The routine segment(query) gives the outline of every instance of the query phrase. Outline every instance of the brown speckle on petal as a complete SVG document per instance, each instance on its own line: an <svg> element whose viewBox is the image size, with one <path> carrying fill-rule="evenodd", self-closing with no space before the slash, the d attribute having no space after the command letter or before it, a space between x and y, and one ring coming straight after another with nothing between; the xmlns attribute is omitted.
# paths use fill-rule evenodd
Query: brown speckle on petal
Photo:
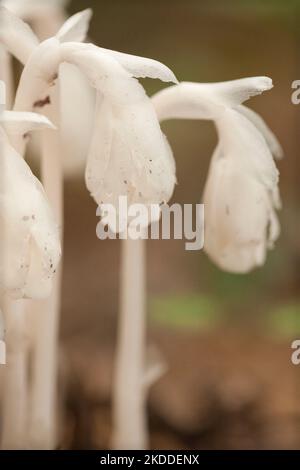
<svg viewBox="0 0 300 470"><path fill-rule="evenodd" d="M50 96L48 96L43 99L36 101L33 105L34 108L41 108L45 106L46 105L51 104Z"/></svg>

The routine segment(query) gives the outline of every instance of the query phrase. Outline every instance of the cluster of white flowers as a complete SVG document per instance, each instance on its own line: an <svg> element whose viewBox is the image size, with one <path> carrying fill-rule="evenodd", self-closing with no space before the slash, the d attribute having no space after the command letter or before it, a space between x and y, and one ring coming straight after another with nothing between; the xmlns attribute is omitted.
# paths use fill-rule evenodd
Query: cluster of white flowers
<svg viewBox="0 0 300 470"><path fill-rule="evenodd" d="M278 175L271 152L280 149L275 138L258 116L243 106L243 101L272 87L271 79L258 77L214 84L181 83L162 91L150 100L136 78L149 77L177 83L175 76L167 67L157 61L108 50L94 45L80 43L85 39L91 14L90 9L75 15L66 21L56 36L39 43L37 38L25 23L2 7L1 14L0 42L25 65L19 84L13 109L17 111L35 111L49 103L49 88L54 85L60 72L60 65L66 62L75 66L82 72L95 90L95 110L90 142L86 150L86 185L97 204L108 203L116 204L119 195L127 195L130 201L148 204L169 201L176 181L174 159L169 145L159 126L158 119L175 118L210 119L215 122L219 136L219 143L213 156L204 195L206 225L205 250L221 268L236 272L244 272L264 263L267 248L272 246L280 230L274 210L279 208ZM23 145L15 139L17 149Z"/></svg>
<svg viewBox="0 0 300 470"><path fill-rule="evenodd" d="M60 134L62 163L67 174L80 172L85 164L85 179L87 188L98 205L109 204L117 205L120 196L127 196L129 204L140 203L147 205L166 203L172 196L176 182L176 168L171 148L160 127L160 122L166 119L211 119L216 125L219 140L211 161L203 198L205 209L205 251L220 268L230 272L245 273L265 262L267 250L273 246L280 232L276 211L280 206L278 186L278 172L273 159L282 157L282 150L274 135L260 117L241 103L273 87L268 77L255 77L220 83L208 84L178 82L172 71L163 64L154 60L105 49L85 42L92 13L89 8L67 19L55 35L41 40L21 18L30 21L37 31L43 22L51 26L52 31L64 15L61 0L29 0L24 9L24 2L16 0L4 0L0 9L0 80L7 82L7 90L11 93L8 57L13 56L24 66L10 111L2 111L0 117L0 239L1 243L0 264L0 296L7 293L14 298L48 298L61 255L60 236L56 220L41 184L33 174L24 159L27 132L37 129ZM173 83L149 99L138 79L145 77ZM58 109L59 121L56 128L43 114L53 107L54 90L58 93ZM137 263L136 274L143 263Z"/></svg>

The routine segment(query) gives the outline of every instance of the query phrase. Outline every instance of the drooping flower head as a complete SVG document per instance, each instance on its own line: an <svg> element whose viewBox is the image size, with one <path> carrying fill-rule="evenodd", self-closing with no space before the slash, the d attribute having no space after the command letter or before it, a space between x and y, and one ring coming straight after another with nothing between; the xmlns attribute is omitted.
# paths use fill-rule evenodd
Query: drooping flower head
<svg viewBox="0 0 300 470"><path fill-rule="evenodd" d="M171 197L175 182L175 166L170 149L161 130L151 101L136 78L147 77L176 82L174 75L167 67L156 61L108 50L87 44L71 41L73 36L78 37L78 30L83 31L86 22L82 20L82 14L77 14L64 25L56 36L32 48L32 52L25 65L17 92L14 109L19 110L29 110L49 104L49 89L58 77L60 63L65 62L73 64L82 71L96 91L96 110L92 141L89 151L86 172L86 182L88 188L98 205L105 203L116 203L119 195L128 195L129 203L138 202L146 204L166 201ZM0 38L6 45L10 42L6 34L0 32ZM19 20L19 35L25 34Z"/></svg>
<svg viewBox="0 0 300 470"><path fill-rule="evenodd" d="M86 168L86 184L93 197L98 204L109 203L116 205L119 195L127 195L129 204L137 202L145 204L158 203L169 200L173 192L175 181L175 165L171 151L165 137L161 131L155 111L150 100L136 78L146 76L167 81L175 80L173 74L163 65L154 61L124 54L113 53L92 45L79 45L67 43L60 48L70 59L84 70L90 81L97 90L97 97L94 130Z"/></svg>
<svg viewBox="0 0 300 470"><path fill-rule="evenodd" d="M23 136L28 132L35 129L52 128L52 124L45 117L32 113L21 113L5 111L0 114L0 166L1 170L0 187L0 237L1 241L0 258L0 294L6 293L15 298L43 298L48 296L50 292L54 273L59 262L61 251L58 230L42 186L22 157L17 152L9 141L6 131L9 130L10 136L19 134Z"/></svg>
<svg viewBox="0 0 300 470"><path fill-rule="evenodd" d="M279 159L282 155L282 150L274 135L259 116L241 104L247 99L272 87L272 81L266 77L256 77L228 82L212 84L182 83L177 86L164 90L152 98L160 119L176 118L209 119L214 121L218 132L219 141L212 158L203 197L205 208L205 240L204 249L218 266L227 271L240 273L247 272L257 266L261 266L265 261L267 249L272 247L279 234L279 226L276 211L280 206L278 186L278 172L272 154Z"/></svg>

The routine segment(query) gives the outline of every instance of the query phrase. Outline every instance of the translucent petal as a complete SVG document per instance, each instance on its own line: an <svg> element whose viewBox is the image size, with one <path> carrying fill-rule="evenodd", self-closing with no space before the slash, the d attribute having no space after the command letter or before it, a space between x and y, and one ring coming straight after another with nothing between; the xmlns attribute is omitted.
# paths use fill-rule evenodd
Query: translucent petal
<svg viewBox="0 0 300 470"><path fill-rule="evenodd" d="M86 173L86 182L88 188L98 204L109 203L117 205L119 195L127 195L129 203L138 203L151 204L169 200L173 192L175 181L175 164L168 145L161 131L153 108L150 101L146 96L136 80L131 79L132 83L137 89L137 95L141 98L131 104L116 106L112 106L106 97L101 102L98 98L98 106L96 114L96 124L93 141L89 155ZM133 90L129 90L130 95Z"/></svg>
<svg viewBox="0 0 300 470"><path fill-rule="evenodd" d="M272 247L280 232L278 220L274 210L275 204L275 197L278 193L278 173L271 154L265 140L253 124L247 119L236 111L228 109L217 122L219 137L219 143L212 159L204 193L205 215L205 250L218 266L227 271L240 273L247 272L265 262L267 249Z"/></svg>
<svg viewBox="0 0 300 470"><path fill-rule="evenodd" d="M263 184L268 191L273 195L274 199L277 199L279 174L270 151L264 138L254 125L244 116L237 111L231 109L227 109L216 122L219 137L223 152L226 157L234 160L235 165L242 166L244 172Z"/></svg>
<svg viewBox="0 0 300 470"><path fill-rule="evenodd" d="M15 298L28 297L41 298L49 295L54 272L60 259L60 245L58 231L55 223L42 186L32 173L26 163L7 142L2 132L1 135L1 167L2 177L0 181L0 233L1 239L0 262L0 289L7 292Z"/></svg>
<svg viewBox="0 0 300 470"><path fill-rule="evenodd" d="M76 41L81 42L85 40L88 32L89 26L90 21L92 16L92 10L89 8L75 14L69 18L65 22L56 35L56 36L61 42L65 42Z"/></svg>
<svg viewBox="0 0 300 470"><path fill-rule="evenodd" d="M0 125L2 125L6 132L10 134L23 135L30 131L35 130L49 128L55 129L55 126L50 122L48 118L40 114L28 112L4 111L0 116Z"/></svg>
<svg viewBox="0 0 300 470"><path fill-rule="evenodd" d="M178 83L178 82L173 72L165 65L158 61L148 58L133 55L111 50L102 48L98 48L103 52L108 53L115 59L133 76L137 78L145 78L160 79L161 81L168 82Z"/></svg>
<svg viewBox="0 0 300 470"><path fill-rule="evenodd" d="M263 135L269 147L271 152L276 159L280 159L283 158L283 150L277 138L270 128L267 125L260 115L251 109L243 105L240 105L235 108L251 121Z"/></svg>
<svg viewBox="0 0 300 470"><path fill-rule="evenodd" d="M272 88L272 80L268 77L260 76L258 77L252 77L246 78L223 82L214 83L200 84L200 85L213 95L215 101L220 103L228 107L232 107L240 104L252 97Z"/></svg>
<svg viewBox="0 0 300 470"><path fill-rule="evenodd" d="M205 240L204 249L212 259L220 268L231 272L242 273L247 272L264 263L266 255L267 243L267 231L270 220L271 206L270 198L263 185L247 175L241 167L237 167L232 160L222 156L221 158L215 159L210 169L204 193L205 217Z"/></svg>

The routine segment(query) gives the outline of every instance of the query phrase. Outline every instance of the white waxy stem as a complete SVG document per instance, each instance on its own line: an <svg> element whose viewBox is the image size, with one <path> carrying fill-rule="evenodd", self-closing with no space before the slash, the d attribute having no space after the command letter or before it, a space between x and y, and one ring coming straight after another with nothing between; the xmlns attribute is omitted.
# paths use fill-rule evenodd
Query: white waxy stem
<svg viewBox="0 0 300 470"><path fill-rule="evenodd" d="M31 301L27 309L31 319L32 330L31 335L33 347L32 379L30 393L28 432L28 447L34 449L53 449L57 447L58 443L57 402L57 366L59 318L61 299L61 264L54 280L53 289L49 297L41 301ZM60 240L62 244L63 224L63 179L61 153L59 134L44 131L41 138L42 142L41 150L42 154L41 176L47 196L59 225ZM48 117L59 129L59 87L55 87L51 93L51 105L45 111Z"/></svg>
<svg viewBox="0 0 300 470"><path fill-rule="evenodd" d="M120 267L120 287L118 335L114 375L113 394L113 425L112 448L117 449L145 449L149 447L146 412L146 392L143 382L146 365L145 348L146 338L146 244L144 240L129 240L122 240Z"/></svg>
<svg viewBox="0 0 300 470"><path fill-rule="evenodd" d="M272 155L279 159L282 155L282 150L276 138L261 118L253 111L242 105L245 100L272 87L272 81L266 77L254 77L234 81L212 84L183 83L157 93L152 99L159 117L163 119L177 118L214 120L218 132L219 142L212 159L204 193L205 215L205 251L219 267L227 271L241 273L247 272L265 262L267 249L272 247L279 234L280 229L275 210L281 207L278 188L278 173Z"/></svg>

